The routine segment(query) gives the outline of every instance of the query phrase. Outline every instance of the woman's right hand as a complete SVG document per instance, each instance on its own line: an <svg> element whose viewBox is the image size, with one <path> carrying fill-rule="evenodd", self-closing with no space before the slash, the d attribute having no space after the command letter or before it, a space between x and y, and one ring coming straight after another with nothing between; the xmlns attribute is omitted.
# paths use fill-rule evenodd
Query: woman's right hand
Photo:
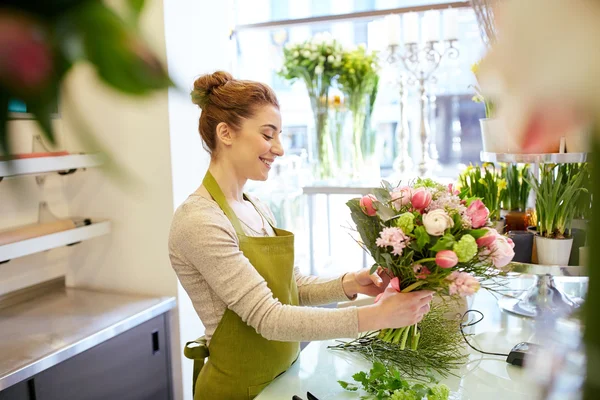
<svg viewBox="0 0 600 400"><path fill-rule="evenodd" d="M370 306L359 308L359 332L371 331L389 328L398 328L413 325L421 321L423 317L430 309L430 303L433 297L433 291L424 290L405 293L398 292L389 284L385 291L376 303Z"/></svg>

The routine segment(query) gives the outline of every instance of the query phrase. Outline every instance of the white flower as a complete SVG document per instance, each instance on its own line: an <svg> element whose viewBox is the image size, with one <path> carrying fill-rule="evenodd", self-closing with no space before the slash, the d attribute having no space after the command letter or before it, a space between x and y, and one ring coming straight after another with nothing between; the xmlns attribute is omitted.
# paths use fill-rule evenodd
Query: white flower
<svg viewBox="0 0 600 400"><path fill-rule="evenodd" d="M304 50L303 52L302 50L302 56L306 58L311 58L312 53L308 50Z"/></svg>
<svg viewBox="0 0 600 400"><path fill-rule="evenodd" d="M442 209L437 209L427 213L423 215L423 223L428 234L435 236L442 236L445 230L454 226L454 222L452 218Z"/></svg>
<svg viewBox="0 0 600 400"><path fill-rule="evenodd" d="M315 74L317 75L321 75L324 71L324 67L321 65L317 65L315 68Z"/></svg>
<svg viewBox="0 0 600 400"><path fill-rule="evenodd" d="M293 53L293 57L297 58L298 56L299 58L300 53L298 51L294 51Z"/></svg>
<svg viewBox="0 0 600 400"><path fill-rule="evenodd" d="M284 47L285 47L286 50L290 50L294 48L296 44L289 42L287 43L286 43Z"/></svg>
<svg viewBox="0 0 600 400"><path fill-rule="evenodd" d="M319 56L319 61L320 63L324 63L326 59L324 56Z"/></svg>
<svg viewBox="0 0 600 400"><path fill-rule="evenodd" d="M330 55L327 57L327 61L332 64L335 62L335 57L333 55Z"/></svg>

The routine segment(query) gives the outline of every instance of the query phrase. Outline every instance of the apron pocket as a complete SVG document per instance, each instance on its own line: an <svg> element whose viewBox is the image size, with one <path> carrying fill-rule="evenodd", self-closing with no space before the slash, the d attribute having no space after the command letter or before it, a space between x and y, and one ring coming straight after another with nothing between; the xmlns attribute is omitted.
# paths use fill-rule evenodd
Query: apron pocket
<svg viewBox="0 0 600 400"><path fill-rule="evenodd" d="M272 381L269 381L258 385L250 386L248 388L248 396L249 400L252 400L261 393L264 388L269 385Z"/></svg>

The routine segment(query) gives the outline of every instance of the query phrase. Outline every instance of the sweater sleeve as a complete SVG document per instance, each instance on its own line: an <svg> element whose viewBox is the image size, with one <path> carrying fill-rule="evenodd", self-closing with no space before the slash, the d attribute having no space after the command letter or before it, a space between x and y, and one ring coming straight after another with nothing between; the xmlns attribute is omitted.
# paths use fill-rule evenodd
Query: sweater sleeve
<svg viewBox="0 0 600 400"><path fill-rule="evenodd" d="M219 298L246 323L267 339L282 341L307 341L354 337L358 337L358 310L354 307L335 309L330 309L284 305L274 297L266 282L240 250L237 236L233 227L222 211L217 206L200 206L196 203L183 204L179 214L173 220L170 237L170 251L186 263L196 268Z"/></svg>

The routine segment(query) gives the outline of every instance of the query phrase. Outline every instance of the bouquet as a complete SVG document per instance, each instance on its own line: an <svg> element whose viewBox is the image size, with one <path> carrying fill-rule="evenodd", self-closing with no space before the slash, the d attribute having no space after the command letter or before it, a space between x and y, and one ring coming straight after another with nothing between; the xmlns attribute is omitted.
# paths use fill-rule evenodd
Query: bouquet
<svg viewBox="0 0 600 400"><path fill-rule="evenodd" d="M425 289L451 296L467 296L475 293L481 287L480 282L503 274L502 268L512 261L514 244L510 238L499 235L495 229L490 228L489 210L480 198L462 198L451 184L447 187L428 179L419 179L411 185L395 187L384 181L382 187L361 198L352 199L347 203L364 247L374 259L373 272L380 266L392 277L391 284L398 293ZM380 331L379 338L384 341L399 344L401 351L406 348L417 349L421 333L417 325L396 329L387 329Z"/></svg>
<svg viewBox="0 0 600 400"><path fill-rule="evenodd" d="M506 194L507 182L492 163L484 163L480 166L469 165L460 175L458 179L458 187L461 198L472 198L476 197L481 199L490 211L489 218L493 221L500 220L500 216L501 204Z"/></svg>

